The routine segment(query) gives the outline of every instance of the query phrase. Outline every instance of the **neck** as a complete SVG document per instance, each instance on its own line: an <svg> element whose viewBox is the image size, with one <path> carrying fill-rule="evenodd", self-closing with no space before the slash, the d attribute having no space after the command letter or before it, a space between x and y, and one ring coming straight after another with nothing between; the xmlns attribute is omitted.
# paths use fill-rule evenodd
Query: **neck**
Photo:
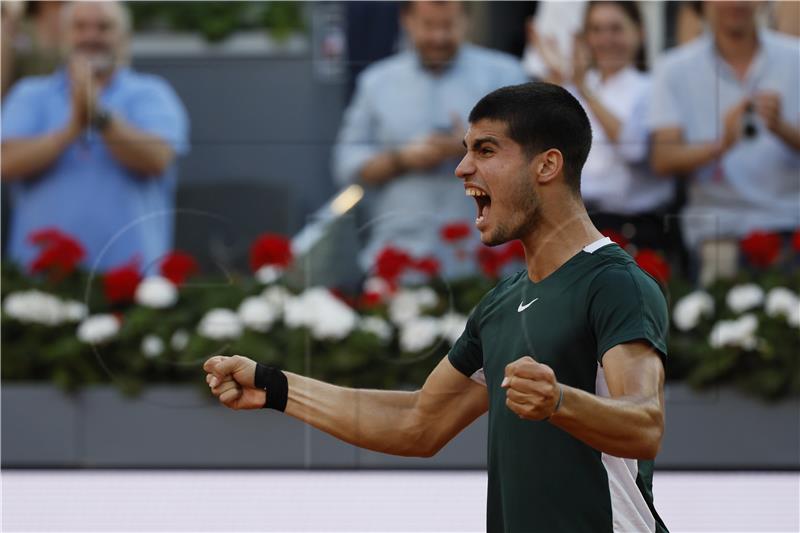
<svg viewBox="0 0 800 533"><path fill-rule="evenodd" d="M610 68L608 67L600 67L598 68L601 80L601 81L606 82L610 78L625 69L627 65L623 65L619 66L615 66Z"/></svg>
<svg viewBox="0 0 800 533"><path fill-rule="evenodd" d="M755 26L739 31L720 31L715 33L715 42L718 52L723 59L731 65L738 71L747 68L753 59L758 48L758 41Z"/></svg>
<svg viewBox="0 0 800 533"><path fill-rule="evenodd" d="M603 237L601 233L595 228L580 200L574 199L565 202L561 205L553 205L548 212L543 212L538 222L536 229L521 239L525 250L528 275L532 281L539 282L554 272L587 245Z"/></svg>

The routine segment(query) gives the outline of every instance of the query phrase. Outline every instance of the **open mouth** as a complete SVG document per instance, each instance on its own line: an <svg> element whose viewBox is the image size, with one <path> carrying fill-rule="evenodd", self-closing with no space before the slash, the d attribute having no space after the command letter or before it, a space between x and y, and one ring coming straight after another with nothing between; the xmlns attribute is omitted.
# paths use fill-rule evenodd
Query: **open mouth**
<svg viewBox="0 0 800 533"><path fill-rule="evenodd" d="M476 201L477 209L477 217L475 222L477 226L479 226L486 221L490 210L491 203L491 199L490 195L481 189L473 186L467 186L465 190L467 195L472 197Z"/></svg>

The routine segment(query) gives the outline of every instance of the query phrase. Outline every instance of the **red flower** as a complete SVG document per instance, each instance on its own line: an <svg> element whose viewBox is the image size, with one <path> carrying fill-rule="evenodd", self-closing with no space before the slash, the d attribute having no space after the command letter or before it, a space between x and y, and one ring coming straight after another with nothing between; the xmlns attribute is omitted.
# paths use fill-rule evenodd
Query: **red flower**
<svg viewBox="0 0 800 533"><path fill-rule="evenodd" d="M162 276L168 279L173 283L178 286L184 283L186 279L198 271L198 265L196 260L187 253L179 251L173 251L164 258L160 265L160 272Z"/></svg>
<svg viewBox="0 0 800 533"><path fill-rule="evenodd" d="M424 257L420 259L415 261L412 266L416 270L424 273L431 277L435 277L439 273L440 269L440 265L438 260L433 257Z"/></svg>
<svg viewBox="0 0 800 533"><path fill-rule="evenodd" d="M404 271L413 265L414 261L409 254L402 250L391 247L385 247L378 255L376 259L376 275L393 285Z"/></svg>
<svg viewBox="0 0 800 533"><path fill-rule="evenodd" d="M446 242L455 242L466 238L470 235L471 227L468 223L462 222L453 222L442 227L440 231L441 238Z"/></svg>
<svg viewBox="0 0 800 533"><path fill-rule="evenodd" d="M624 249L629 245L629 240L620 233L612 229L604 229L600 231L604 236L608 237L619 246Z"/></svg>
<svg viewBox="0 0 800 533"><path fill-rule="evenodd" d="M767 268L774 264L780 255L782 244L780 235L776 233L770 233L759 231L754 231L744 238L740 243L742 251L750 264L759 268Z"/></svg>
<svg viewBox="0 0 800 533"><path fill-rule="evenodd" d="M103 278L104 290L107 300L112 304L121 304L133 301L137 286L142 278L138 268L138 259L134 259L126 265L107 271Z"/></svg>
<svg viewBox="0 0 800 533"><path fill-rule="evenodd" d="M792 244L793 248L796 252L800 253L800 229L798 229L793 233Z"/></svg>
<svg viewBox="0 0 800 533"><path fill-rule="evenodd" d="M380 293L376 292L365 292L358 298L358 309L372 309L383 303L383 297Z"/></svg>
<svg viewBox="0 0 800 533"><path fill-rule="evenodd" d="M525 259L525 251L521 241L517 240L513 240L508 243L504 246L503 253L504 257L507 261L511 261L516 259L524 261Z"/></svg>
<svg viewBox="0 0 800 533"><path fill-rule="evenodd" d="M86 255L84 249L77 240L55 228L47 228L31 233L28 238L30 242L41 249L39 254L30 265L31 273L49 272L52 279L62 279L73 272Z"/></svg>
<svg viewBox="0 0 800 533"><path fill-rule="evenodd" d="M652 276L664 285L670 278L670 267L661 254L653 250L647 249L642 249L636 254L635 259L640 268Z"/></svg>
<svg viewBox="0 0 800 533"><path fill-rule="evenodd" d="M269 265L284 268L291 263L293 258L291 248L291 244L289 240L283 236L276 234L267 233L256 239L251 248L250 253L250 266L253 272L258 271L262 266Z"/></svg>
<svg viewBox="0 0 800 533"><path fill-rule="evenodd" d="M502 267L507 262L505 258L503 250L498 250L498 249L485 246L479 246L477 253L477 259L480 266L485 275L491 278L497 278Z"/></svg>

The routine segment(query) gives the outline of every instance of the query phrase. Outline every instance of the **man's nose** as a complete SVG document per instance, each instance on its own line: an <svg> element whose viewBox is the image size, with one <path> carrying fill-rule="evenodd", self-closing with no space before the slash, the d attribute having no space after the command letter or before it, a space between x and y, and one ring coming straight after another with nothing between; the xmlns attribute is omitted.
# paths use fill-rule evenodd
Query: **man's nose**
<svg viewBox="0 0 800 533"><path fill-rule="evenodd" d="M459 179L464 179L473 174L475 170L472 158L468 151L464 156L461 161L458 165L455 170L455 174Z"/></svg>

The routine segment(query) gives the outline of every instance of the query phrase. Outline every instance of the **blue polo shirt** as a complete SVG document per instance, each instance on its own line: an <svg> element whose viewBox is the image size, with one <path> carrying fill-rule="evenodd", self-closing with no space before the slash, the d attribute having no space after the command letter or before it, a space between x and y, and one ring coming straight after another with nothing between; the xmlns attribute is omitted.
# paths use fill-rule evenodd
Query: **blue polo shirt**
<svg viewBox="0 0 800 533"><path fill-rule="evenodd" d="M40 175L13 182L9 187L12 209L7 257L26 267L36 256L38 250L27 241L30 233L46 227L56 227L78 239L86 249L85 267L103 271L139 257L142 270L147 268L172 248L174 195L177 175L174 162L161 176L140 176L122 166L112 155L99 132L87 131L67 148L55 162ZM99 96L100 104L136 128L157 136L169 143L177 155L188 153L188 118L184 107L174 91L164 80L154 75L138 73L128 68L119 68ZM2 140L37 137L65 127L71 112L69 79L64 69L51 75L26 78L17 83L2 105Z"/></svg>

